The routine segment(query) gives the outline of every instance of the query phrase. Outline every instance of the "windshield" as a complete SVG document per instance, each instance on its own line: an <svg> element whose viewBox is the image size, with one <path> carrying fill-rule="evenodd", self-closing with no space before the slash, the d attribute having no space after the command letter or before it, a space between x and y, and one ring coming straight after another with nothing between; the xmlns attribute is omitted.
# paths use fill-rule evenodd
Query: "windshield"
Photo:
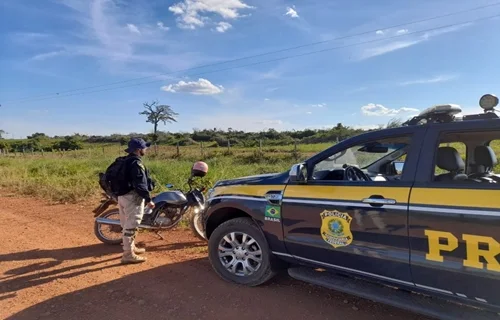
<svg viewBox="0 0 500 320"><path fill-rule="evenodd" d="M406 147L408 144L404 142L395 143L387 142L384 143L376 142L375 143L371 143L359 145L346 149L331 156L316 165L315 171L330 170L337 168L341 168L345 164L364 169L378 161Z"/></svg>

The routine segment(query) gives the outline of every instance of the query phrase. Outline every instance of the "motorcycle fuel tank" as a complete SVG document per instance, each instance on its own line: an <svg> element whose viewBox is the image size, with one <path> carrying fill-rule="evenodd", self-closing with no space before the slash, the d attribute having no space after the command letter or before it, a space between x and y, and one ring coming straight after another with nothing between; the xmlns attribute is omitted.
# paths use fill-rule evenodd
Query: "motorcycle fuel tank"
<svg viewBox="0 0 500 320"><path fill-rule="evenodd" d="M153 200L156 203L162 202L166 202L173 205L181 205L186 203L187 202L187 198L186 197L182 192L178 191L167 191L157 195Z"/></svg>

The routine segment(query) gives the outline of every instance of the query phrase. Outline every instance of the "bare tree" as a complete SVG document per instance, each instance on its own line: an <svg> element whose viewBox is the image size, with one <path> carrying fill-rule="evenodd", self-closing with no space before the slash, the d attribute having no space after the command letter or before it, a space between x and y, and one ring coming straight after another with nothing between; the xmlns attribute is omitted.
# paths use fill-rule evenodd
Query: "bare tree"
<svg viewBox="0 0 500 320"><path fill-rule="evenodd" d="M139 113L142 115L147 115L147 120L145 121L153 124L153 141L156 145L158 138L158 126L162 121L165 126L167 122L171 123L172 122L177 122L176 117L179 114L172 110L170 106L166 105L160 105L158 101L154 101L150 103L147 102L143 103L145 110Z"/></svg>
<svg viewBox="0 0 500 320"><path fill-rule="evenodd" d="M3 135L7 134L7 132L3 131L5 130L0 129L0 139L3 139Z"/></svg>

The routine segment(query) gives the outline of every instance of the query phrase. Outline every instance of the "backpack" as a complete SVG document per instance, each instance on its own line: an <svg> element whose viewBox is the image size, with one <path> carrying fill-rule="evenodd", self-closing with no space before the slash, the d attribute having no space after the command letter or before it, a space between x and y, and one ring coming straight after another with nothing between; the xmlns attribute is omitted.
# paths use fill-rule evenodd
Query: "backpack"
<svg viewBox="0 0 500 320"><path fill-rule="evenodd" d="M115 159L115 161L110 165L108 167L104 173L99 173L99 183L101 187L109 196L116 197L119 191L124 189L124 186L130 185L126 175L127 171L127 156L123 156Z"/></svg>

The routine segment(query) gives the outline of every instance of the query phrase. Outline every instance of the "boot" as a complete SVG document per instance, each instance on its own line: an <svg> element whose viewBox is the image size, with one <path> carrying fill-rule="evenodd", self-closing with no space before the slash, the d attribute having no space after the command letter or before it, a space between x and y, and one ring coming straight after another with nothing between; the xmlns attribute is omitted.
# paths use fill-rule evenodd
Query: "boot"
<svg viewBox="0 0 500 320"><path fill-rule="evenodd" d="M128 251L124 253L121 260L122 265L123 264L132 264L145 262L147 259L144 257L139 256L134 253L130 251L129 253Z"/></svg>
<svg viewBox="0 0 500 320"><path fill-rule="evenodd" d="M146 252L146 249L144 248L140 248L135 246L135 244L133 244L133 252L136 254L142 254Z"/></svg>
<svg viewBox="0 0 500 320"><path fill-rule="evenodd" d="M140 263L146 261L146 258L138 256L136 253L138 250L139 252L146 249L135 248L135 230L128 229L124 232L123 239L123 247L124 251L123 256L121 260L123 264L130 263Z"/></svg>

